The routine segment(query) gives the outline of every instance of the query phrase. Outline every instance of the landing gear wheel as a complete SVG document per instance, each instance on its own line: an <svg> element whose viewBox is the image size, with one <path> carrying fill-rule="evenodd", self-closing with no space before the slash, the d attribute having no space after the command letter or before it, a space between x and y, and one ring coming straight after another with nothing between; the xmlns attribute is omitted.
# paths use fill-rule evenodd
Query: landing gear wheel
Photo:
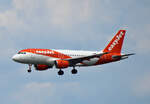
<svg viewBox="0 0 150 104"><path fill-rule="evenodd" d="M27 69L28 73L32 73L31 72L30 68L28 71Z"/></svg>
<svg viewBox="0 0 150 104"><path fill-rule="evenodd" d="M64 73L65 72L60 69L58 72L58 75L63 75Z"/></svg>
<svg viewBox="0 0 150 104"><path fill-rule="evenodd" d="M77 74L78 71L76 69L72 69L71 73L73 74Z"/></svg>
<svg viewBox="0 0 150 104"><path fill-rule="evenodd" d="M27 70L29 74L30 72L31 74L32 69L31 71L32 64L29 64L29 69Z"/></svg>

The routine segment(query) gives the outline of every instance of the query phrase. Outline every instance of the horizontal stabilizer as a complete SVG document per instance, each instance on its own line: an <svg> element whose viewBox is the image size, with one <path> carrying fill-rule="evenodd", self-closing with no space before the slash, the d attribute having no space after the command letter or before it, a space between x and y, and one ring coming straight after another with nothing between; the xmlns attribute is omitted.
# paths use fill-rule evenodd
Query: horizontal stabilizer
<svg viewBox="0 0 150 104"><path fill-rule="evenodd" d="M128 56L135 55L135 53L131 53L131 54L120 55L123 57L124 56Z"/></svg>

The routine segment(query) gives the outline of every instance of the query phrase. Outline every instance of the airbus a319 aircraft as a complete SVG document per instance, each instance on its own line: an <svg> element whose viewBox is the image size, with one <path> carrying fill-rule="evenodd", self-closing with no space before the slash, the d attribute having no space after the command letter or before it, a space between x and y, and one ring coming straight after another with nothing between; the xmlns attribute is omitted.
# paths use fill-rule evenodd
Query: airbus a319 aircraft
<svg viewBox="0 0 150 104"><path fill-rule="evenodd" d="M31 72L31 66L34 65L35 69L39 71L43 71L53 67L54 65L58 70L59 68L58 75L63 75L64 73L64 71L62 69L70 67L74 67L73 68L71 71L72 74L77 74L77 69L76 71L75 67L80 66L78 67L92 66L104 64L119 61L128 58L128 56L133 55L134 55L134 53L130 54L122 54L121 51L124 38L126 31L127 30L119 30L117 33L103 51L89 51L65 50L47 49L32 49L34 48L29 49L25 49L20 51L12 57L13 60L20 63L26 64L30 65L29 66L28 72Z"/></svg>

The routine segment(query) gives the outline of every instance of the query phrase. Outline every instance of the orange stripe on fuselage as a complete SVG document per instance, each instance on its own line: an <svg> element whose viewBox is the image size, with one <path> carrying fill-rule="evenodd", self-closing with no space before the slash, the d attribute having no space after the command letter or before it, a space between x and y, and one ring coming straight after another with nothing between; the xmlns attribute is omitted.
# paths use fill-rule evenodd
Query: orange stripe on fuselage
<svg viewBox="0 0 150 104"><path fill-rule="evenodd" d="M18 52L27 52L31 53L38 54L51 57L56 58L64 59L71 58L73 58L69 56L59 52L53 50L47 49L25 49Z"/></svg>

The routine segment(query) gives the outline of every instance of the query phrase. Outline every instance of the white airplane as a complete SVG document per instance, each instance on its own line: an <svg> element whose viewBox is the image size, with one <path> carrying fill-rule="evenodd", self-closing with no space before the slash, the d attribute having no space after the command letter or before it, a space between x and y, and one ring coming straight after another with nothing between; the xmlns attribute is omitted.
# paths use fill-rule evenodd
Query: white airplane
<svg viewBox="0 0 150 104"><path fill-rule="evenodd" d="M134 53L130 54L121 54L121 51L124 38L126 31L127 30L119 30L118 33L117 33L103 51L86 51L68 50L44 49L25 49L20 51L12 57L13 60L20 63L26 64L30 65L29 66L28 72L31 72L31 66L34 65L35 69L39 71L47 70L48 69L53 67L54 65L58 70L59 68L58 75L63 75L64 73L62 69L70 67L73 67L72 71L72 74L76 74L77 72L78 71L74 68L77 66L81 67L84 66L92 66L99 65L122 60L128 58L128 56L133 55L134 55Z"/></svg>

